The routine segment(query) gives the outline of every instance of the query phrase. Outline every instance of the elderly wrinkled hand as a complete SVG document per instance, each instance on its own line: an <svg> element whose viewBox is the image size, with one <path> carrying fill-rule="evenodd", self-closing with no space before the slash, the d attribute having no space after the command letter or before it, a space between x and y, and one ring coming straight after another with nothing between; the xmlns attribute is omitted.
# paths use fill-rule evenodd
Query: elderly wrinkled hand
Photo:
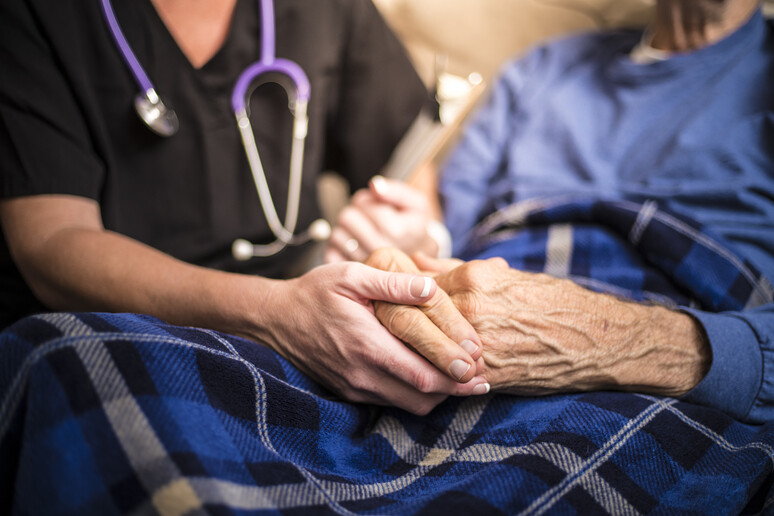
<svg viewBox="0 0 774 516"><path fill-rule="evenodd" d="M661 307L630 302L587 290L570 281L511 269L500 259L451 264L425 258L415 258L420 269L437 271L436 280L463 316L472 324L483 344L483 375L494 389L521 395L609 389L647 392L655 394L678 396L693 388L707 372L710 360L708 347L694 320L688 315ZM376 314L387 326L400 306ZM425 320L425 327L414 332L432 331Z"/></svg>

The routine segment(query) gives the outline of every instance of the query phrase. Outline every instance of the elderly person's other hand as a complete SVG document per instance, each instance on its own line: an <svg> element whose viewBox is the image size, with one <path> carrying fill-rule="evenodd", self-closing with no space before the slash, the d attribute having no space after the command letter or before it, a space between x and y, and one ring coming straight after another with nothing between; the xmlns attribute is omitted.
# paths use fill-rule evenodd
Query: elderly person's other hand
<svg viewBox="0 0 774 516"><path fill-rule="evenodd" d="M511 269L502 259L461 263L414 257L420 269L437 271L436 281L476 330L483 345L484 375L493 389L518 394L545 394L559 392L613 389L676 396L684 394L696 385L707 372L711 359L709 349L698 326L690 316L661 307L630 302L587 290L570 281ZM383 322L396 314L376 312Z"/></svg>
<svg viewBox="0 0 774 516"><path fill-rule="evenodd" d="M420 191L402 182L377 176L370 181L369 188L358 190L353 196L350 204L341 211L325 253L325 262L332 263L344 260L364 261L374 250L385 247L396 247L409 254L420 251L433 256L438 250L437 244L428 234L428 229L431 218L431 208L427 197Z"/></svg>

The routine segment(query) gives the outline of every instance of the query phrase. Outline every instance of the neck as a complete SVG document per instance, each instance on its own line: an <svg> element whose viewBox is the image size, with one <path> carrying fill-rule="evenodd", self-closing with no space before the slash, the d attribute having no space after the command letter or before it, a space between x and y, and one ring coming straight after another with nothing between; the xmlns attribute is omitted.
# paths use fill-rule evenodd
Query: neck
<svg viewBox="0 0 774 516"><path fill-rule="evenodd" d="M668 52L687 52L707 46L725 37L743 25L760 5L760 0L657 0L654 20L650 28L652 36L651 47Z"/></svg>
<svg viewBox="0 0 774 516"><path fill-rule="evenodd" d="M228 35L232 13L236 4L236 0L151 0L157 12L183 53L195 68L199 68L211 59L223 45Z"/></svg>

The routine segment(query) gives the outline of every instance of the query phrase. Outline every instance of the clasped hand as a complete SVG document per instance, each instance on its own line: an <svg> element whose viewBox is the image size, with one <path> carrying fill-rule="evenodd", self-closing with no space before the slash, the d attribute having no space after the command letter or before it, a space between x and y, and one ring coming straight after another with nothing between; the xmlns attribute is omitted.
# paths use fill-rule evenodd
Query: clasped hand
<svg viewBox="0 0 774 516"><path fill-rule="evenodd" d="M297 279L272 282L264 294L268 301L254 316L258 324L246 333L257 341L266 343L315 380L349 401L396 406L416 414L425 414L450 395L465 396L489 392L489 387L479 373L481 366L481 344L473 328L450 303L438 303L444 294L431 279L423 275L387 272L360 263L344 262L317 267ZM374 316L374 303L379 301L406 307L421 306L410 316L391 321L397 335L401 335L421 353L428 351L434 358L442 352L445 363L435 362L435 367L389 332ZM424 340L414 340L408 332L411 327L426 327L421 320L428 317L443 329L443 334L432 324L433 346L424 346ZM408 327L400 326L407 321Z"/></svg>
<svg viewBox="0 0 774 516"><path fill-rule="evenodd" d="M710 360L709 349L695 321L684 313L622 300L587 290L570 281L511 269L504 260L498 258L464 263L457 260L436 260L415 256L415 262L396 249L383 249L372 255L366 262L375 267L393 271L432 272L442 291L436 295L440 301L435 305L404 306L381 302L375 303L376 315L388 329L403 340L419 347L421 353L439 367L449 363L445 345L437 345L439 332L448 332L440 307L449 301L473 327L483 346L481 374L496 390L523 395L595 390L627 390L674 396L682 395L695 386L707 372Z"/></svg>

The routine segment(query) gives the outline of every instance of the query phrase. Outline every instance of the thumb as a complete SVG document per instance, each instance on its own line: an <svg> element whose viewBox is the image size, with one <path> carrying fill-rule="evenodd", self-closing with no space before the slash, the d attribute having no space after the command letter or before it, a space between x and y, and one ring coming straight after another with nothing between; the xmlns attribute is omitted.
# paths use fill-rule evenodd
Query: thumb
<svg viewBox="0 0 774 516"><path fill-rule="evenodd" d="M361 274L348 276L350 283L348 287L352 292L362 298L377 301L383 301L395 304L416 305L423 303L433 296L438 288L435 280L426 276L415 274L384 271L363 265Z"/></svg>
<svg viewBox="0 0 774 516"><path fill-rule="evenodd" d="M381 201L392 205L400 209L415 208L422 208L427 204L427 200L421 192L403 182L389 179L382 176L374 176L369 183L369 187L372 193Z"/></svg>

